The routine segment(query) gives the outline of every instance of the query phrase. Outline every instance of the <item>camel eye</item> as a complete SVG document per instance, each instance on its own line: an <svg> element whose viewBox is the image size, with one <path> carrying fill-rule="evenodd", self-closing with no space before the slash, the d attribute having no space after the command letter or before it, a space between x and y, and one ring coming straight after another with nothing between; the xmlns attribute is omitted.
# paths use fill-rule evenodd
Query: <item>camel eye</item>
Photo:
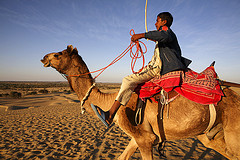
<svg viewBox="0 0 240 160"><path fill-rule="evenodd" d="M60 56L64 53L61 52L59 52L55 54L54 55L55 58L59 58L59 56Z"/></svg>

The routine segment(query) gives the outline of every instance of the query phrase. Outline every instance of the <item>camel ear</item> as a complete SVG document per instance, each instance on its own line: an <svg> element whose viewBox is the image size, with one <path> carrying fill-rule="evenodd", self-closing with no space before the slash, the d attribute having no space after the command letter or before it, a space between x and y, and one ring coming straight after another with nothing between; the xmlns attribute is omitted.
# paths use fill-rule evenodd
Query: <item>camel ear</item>
<svg viewBox="0 0 240 160"><path fill-rule="evenodd" d="M78 54L78 52L77 48L74 48L72 52L72 54Z"/></svg>
<svg viewBox="0 0 240 160"><path fill-rule="evenodd" d="M73 46L72 45L68 45L67 48L67 52L70 53L73 51Z"/></svg>

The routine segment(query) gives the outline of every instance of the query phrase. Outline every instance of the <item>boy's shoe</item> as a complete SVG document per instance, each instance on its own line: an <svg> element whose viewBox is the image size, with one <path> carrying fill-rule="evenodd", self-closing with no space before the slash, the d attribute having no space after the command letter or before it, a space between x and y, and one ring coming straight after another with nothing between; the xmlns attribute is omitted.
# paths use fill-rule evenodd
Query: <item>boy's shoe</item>
<svg viewBox="0 0 240 160"><path fill-rule="evenodd" d="M94 106L92 103L91 106L93 110L96 114L106 127L109 127L110 123L109 121L108 123L107 116L108 112L104 112L102 109L97 106Z"/></svg>

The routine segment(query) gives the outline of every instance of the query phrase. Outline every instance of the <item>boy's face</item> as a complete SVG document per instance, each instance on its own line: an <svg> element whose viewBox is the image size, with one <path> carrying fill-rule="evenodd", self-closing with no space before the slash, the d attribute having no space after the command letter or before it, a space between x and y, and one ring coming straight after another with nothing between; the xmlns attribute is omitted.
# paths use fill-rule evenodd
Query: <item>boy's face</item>
<svg viewBox="0 0 240 160"><path fill-rule="evenodd" d="M168 22L165 20L162 21L161 18L157 17L157 19L155 25L157 30L159 30L161 26L163 26Z"/></svg>

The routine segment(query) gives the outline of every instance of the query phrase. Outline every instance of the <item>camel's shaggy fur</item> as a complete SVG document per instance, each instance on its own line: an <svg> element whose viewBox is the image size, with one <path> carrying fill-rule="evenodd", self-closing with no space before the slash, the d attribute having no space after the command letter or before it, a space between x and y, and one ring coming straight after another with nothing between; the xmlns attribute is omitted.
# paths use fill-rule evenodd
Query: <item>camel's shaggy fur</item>
<svg viewBox="0 0 240 160"><path fill-rule="evenodd" d="M174 101L170 103L169 112L169 118L166 118L166 111L164 111L163 121L159 119L159 108L157 104L148 100L145 110L144 118L142 124L136 126L134 119L136 107L136 103L137 95L133 94L129 102L126 106L122 106L117 113L114 120L125 133L132 137L131 141L125 150L119 158L120 159L127 159L139 148L143 159L149 160L153 158L153 146L162 141L160 135L164 133L165 138L168 140L173 140L196 136L205 146L213 149L225 156L231 159L240 159L240 102L240 97L230 89L227 88L223 90L225 95L222 99L220 103L216 106L217 116L214 126L220 123L223 123L223 130L216 135L213 140L209 140L203 132L207 128L209 121L209 107L191 101L179 95ZM66 50L59 52L46 54L42 61L45 67L51 66L61 73L69 75L77 75L90 72L89 71L85 63L79 55L77 49L69 45ZM90 106L91 103L101 107L105 111L109 109L113 103L117 94L118 93L108 94L100 92L97 87L94 87L84 106L89 114L94 114ZM75 77L73 76L67 76L68 80L71 87L76 93L79 99L82 100L86 93L93 83L93 80L90 74Z"/></svg>

